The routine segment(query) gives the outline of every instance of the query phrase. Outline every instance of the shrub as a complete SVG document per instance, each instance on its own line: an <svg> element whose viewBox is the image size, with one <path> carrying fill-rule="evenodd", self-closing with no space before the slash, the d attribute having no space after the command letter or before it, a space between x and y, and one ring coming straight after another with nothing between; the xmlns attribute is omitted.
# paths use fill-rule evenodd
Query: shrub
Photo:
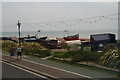
<svg viewBox="0 0 120 80"><path fill-rule="evenodd" d="M64 52L55 52L55 54L54 52L52 56L55 57L63 58L64 56Z"/></svg>
<svg viewBox="0 0 120 80"><path fill-rule="evenodd" d="M110 49L113 50L119 47L118 46L116 43L111 43L109 44L105 44L103 51L106 52L110 50Z"/></svg>
<svg viewBox="0 0 120 80"><path fill-rule="evenodd" d="M120 69L120 53L119 55L120 51L118 50L110 50L108 51L99 59L98 64L104 66L116 69Z"/></svg>
<svg viewBox="0 0 120 80"><path fill-rule="evenodd" d="M41 57L45 57L50 56L51 52L50 50L40 50L40 54L39 52L40 56Z"/></svg>
<svg viewBox="0 0 120 80"><path fill-rule="evenodd" d="M77 54L71 57L72 58L72 62L79 62L84 60L85 59L84 56L80 55L81 54Z"/></svg>
<svg viewBox="0 0 120 80"><path fill-rule="evenodd" d="M57 53L59 52L54 53L54 57L65 58L71 58L73 62L74 61L76 62L81 61L95 61L96 63L97 59L98 59L104 54L102 53L92 52L88 51L76 50L72 50L74 51L65 52L61 52Z"/></svg>
<svg viewBox="0 0 120 80"><path fill-rule="evenodd" d="M64 45L60 47L63 49L67 49L70 50L71 46Z"/></svg>
<svg viewBox="0 0 120 80"><path fill-rule="evenodd" d="M17 47L18 44L14 42L10 41L3 41L2 44L2 50L9 52L7 51L9 51L11 47Z"/></svg>
<svg viewBox="0 0 120 80"><path fill-rule="evenodd" d="M51 52L50 50L44 50L36 49L32 49L31 51L32 55L38 56L41 57L45 57L50 56Z"/></svg>

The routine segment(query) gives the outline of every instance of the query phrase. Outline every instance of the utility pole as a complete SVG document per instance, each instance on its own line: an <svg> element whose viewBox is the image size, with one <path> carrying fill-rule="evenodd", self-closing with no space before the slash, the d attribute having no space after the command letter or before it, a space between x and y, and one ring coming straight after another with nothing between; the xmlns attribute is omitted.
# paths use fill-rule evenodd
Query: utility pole
<svg viewBox="0 0 120 80"><path fill-rule="evenodd" d="M18 21L17 26L18 24L18 28L19 40L19 47L20 45L20 26L21 24L19 20Z"/></svg>

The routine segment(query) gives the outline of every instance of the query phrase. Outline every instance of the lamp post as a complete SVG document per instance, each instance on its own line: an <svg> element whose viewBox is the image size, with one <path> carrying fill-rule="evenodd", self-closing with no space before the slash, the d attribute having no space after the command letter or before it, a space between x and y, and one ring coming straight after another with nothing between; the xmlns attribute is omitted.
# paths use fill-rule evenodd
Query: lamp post
<svg viewBox="0 0 120 80"><path fill-rule="evenodd" d="M20 26L21 24L19 20L18 21L17 26L18 24L18 28L19 40L19 47L20 45Z"/></svg>

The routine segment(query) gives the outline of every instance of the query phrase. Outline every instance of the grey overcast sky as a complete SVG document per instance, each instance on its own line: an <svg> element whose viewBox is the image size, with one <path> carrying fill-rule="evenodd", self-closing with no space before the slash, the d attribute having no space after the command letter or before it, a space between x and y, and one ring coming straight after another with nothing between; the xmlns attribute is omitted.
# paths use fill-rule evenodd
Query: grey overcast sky
<svg viewBox="0 0 120 80"><path fill-rule="evenodd" d="M2 5L2 19L3 25L2 30L5 31L16 31L17 29L17 25L16 25L18 20L22 21L21 22L21 29L24 31L36 31L37 29L41 29L46 31L61 30L69 29L70 30L104 30L108 29L113 30L113 29L117 30L118 28L118 21L116 20L102 20L96 23L90 23L92 24L86 23L82 23L82 22L76 25L71 26L59 25L57 24L59 23L55 23L53 24L57 26L46 26L42 27L41 23L45 23L47 24L49 22L53 22L72 19L78 19L92 17L108 15L114 14L118 13L118 3L116 2L3 2ZM67 24L75 23L74 22L74 21L72 22L67 22ZM97 20L95 19L93 20L89 20L92 21ZM39 23L40 24L35 24L35 23ZM117 16L112 16L115 17Z"/></svg>

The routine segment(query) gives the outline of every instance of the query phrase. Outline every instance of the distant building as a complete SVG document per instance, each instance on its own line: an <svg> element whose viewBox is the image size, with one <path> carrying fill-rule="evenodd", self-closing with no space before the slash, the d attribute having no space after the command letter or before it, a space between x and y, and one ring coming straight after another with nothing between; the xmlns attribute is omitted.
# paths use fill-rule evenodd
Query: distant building
<svg viewBox="0 0 120 80"><path fill-rule="evenodd" d="M90 39L91 49L93 51L98 51L103 50L105 44L114 43L116 43L117 42L115 38L115 34L112 34L108 33L106 34L98 34L90 35Z"/></svg>
<svg viewBox="0 0 120 80"><path fill-rule="evenodd" d="M80 46L81 48L81 50L86 50L89 51L87 50L92 51L101 51L105 48L105 44L116 43L117 42L115 36L115 34L112 34L109 33L105 34L98 34L90 35L90 41L86 41L86 43L84 40Z"/></svg>

